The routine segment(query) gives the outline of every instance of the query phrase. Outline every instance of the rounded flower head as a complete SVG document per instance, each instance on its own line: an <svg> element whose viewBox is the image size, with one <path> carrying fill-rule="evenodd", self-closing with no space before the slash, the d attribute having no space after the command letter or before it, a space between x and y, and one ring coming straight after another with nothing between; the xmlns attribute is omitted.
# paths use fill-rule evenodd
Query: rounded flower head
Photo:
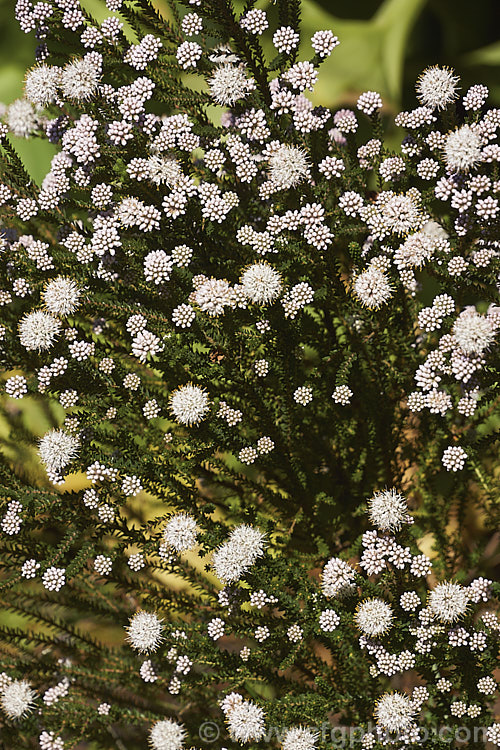
<svg viewBox="0 0 500 750"><path fill-rule="evenodd" d="M331 30L319 30L312 36L311 41L312 46L315 52L319 57L324 58L330 55L334 48L339 45L339 40L333 33Z"/></svg>
<svg viewBox="0 0 500 750"><path fill-rule="evenodd" d="M413 722L416 710L410 698L406 694L395 692L393 693L386 693L380 697L375 707L374 715L378 723L382 728L391 733L402 732L409 729Z"/></svg>
<svg viewBox="0 0 500 750"><path fill-rule="evenodd" d="M5 381L5 391L11 398L20 399L28 393L27 383L26 379L22 376L14 376Z"/></svg>
<svg viewBox="0 0 500 750"><path fill-rule="evenodd" d="M60 321L51 314L41 311L35 311L25 315L19 323L19 334L21 344L29 351L38 350L36 351L47 350L52 346L60 331L61 325Z"/></svg>
<svg viewBox="0 0 500 750"><path fill-rule="evenodd" d="M196 521L192 516L182 513L175 516L169 520L164 530L164 539L167 544L178 552L182 552L190 550L196 545L197 533Z"/></svg>
<svg viewBox="0 0 500 750"><path fill-rule="evenodd" d="M27 681L23 680L13 680L0 691L0 704L4 712L9 719L20 719L25 717L32 708L36 694Z"/></svg>
<svg viewBox="0 0 500 750"><path fill-rule="evenodd" d="M65 467L74 459L78 452L79 444L78 438L60 429L52 429L46 433L40 441L38 450L40 458L48 470L57 472Z"/></svg>
<svg viewBox="0 0 500 750"><path fill-rule="evenodd" d="M182 725L170 719L157 721L150 730L149 741L154 750L182 750L184 747L184 740L186 732Z"/></svg>
<svg viewBox="0 0 500 750"><path fill-rule="evenodd" d="M416 230L421 229L425 222L426 218L419 203L409 191L405 194L395 194L391 191L385 191L380 193L376 200L376 206L379 210L382 218L383 225L389 232L400 235L405 235Z"/></svg>
<svg viewBox="0 0 500 750"><path fill-rule="evenodd" d="M366 91L360 95L357 101L357 108L364 113L370 117L373 113L382 108L383 104L382 100L380 96L377 92L373 91Z"/></svg>
<svg viewBox="0 0 500 750"><path fill-rule="evenodd" d="M428 220L422 228L421 233L431 240L437 242L441 240L447 240L449 236L445 229L437 222L433 220Z"/></svg>
<svg viewBox="0 0 500 750"><path fill-rule="evenodd" d="M213 566L217 577L224 582L229 583L240 580L260 556L264 554L264 535L260 530L248 525L243 524L234 528L229 537L228 541L223 544L213 553Z"/></svg>
<svg viewBox="0 0 500 750"><path fill-rule="evenodd" d="M283 750L315 750L317 747L317 741L319 736L318 732L311 729L299 727L294 727L285 732L282 742L282 746Z"/></svg>
<svg viewBox="0 0 500 750"><path fill-rule="evenodd" d="M147 167L150 181L157 185L165 184L170 187L174 187L178 182L181 176L182 172L180 165L176 158L170 155L154 155L147 159Z"/></svg>
<svg viewBox="0 0 500 750"><path fill-rule="evenodd" d="M300 148L286 144L282 144L273 152L269 160L271 182L279 189L286 189L294 187L309 176L309 166L306 152Z"/></svg>
<svg viewBox="0 0 500 750"><path fill-rule="evenodd" d="M48 283L43 294L45 305L49 312L66 316L70 315L78 308L81 291L77 284L74 280L61 276Z"/></svg>
<svg viewBox="0 0 500 750"><path fill-rule="evenodd" d="M380 636L389 630L392 625L393 614L392 609L389 604L378 598L368 599L358 605L355 615L355 621L359 629L365 634L372 637Z"/></svg>
<svg viewBox="0 0 500 750"><path fill-rule="evenodd" d="M291 26L282 26L277 29L273 36L273 44L279 53L288 54L298 46L300 40L299 35Z"/></svg>
<svg viewBox="0 0 500 750"><path fill-rule="evenodd" d="M257 742L263 738L265 733L265 729L264 712L260 707L250 701L243 701L236 704L232 709L227 712L227 720L229 732L233 740L242 743L247 743L251 741Z"/></svg>
<svg viewBox="0 0 500 750"><path fill-rule="evenodd" d="M401 529L403 523L407 523L409 518L408 514L408 510L405 498L401 495L394 489L376 492L368 502L368 511L369 517L374 526L383 531L396 531Z"/></svg>
<svg viewBox="0 0 500 750"><path fill-rule="evenodd" d="M81 100L87 100L91 98L95 92L99 83L100 77L100 67L96 62L91 55L87 55L83 58L72 62L66 65L61 74L61 84L64 96L70 99Z"/></svg>
<svg viewBox="0 0 500 750"><path fill-rule="evenodd" d="M233 710L235 706L241 704L244 700L242 695L235 692L231 692L222 699L219 703L221 709L226 716Z"/></svg>
<svg viewBox="0 0 500 750"><path fill-rule="evenodd" d="M56 66L50 66L42 64L35 67L27 73L25 84L25 94L27 99L37 106L44 107L53 102L56 101L58 88L61 80L61 70Z"/></svg>
<svg viewBox="0 0 500 750"><path fill-rule="evenodd" d="M469 172L481 159L481 138L477 131L468 125L464 125L448 134L445 141L444 148L445 163L448 168L454 172Z"/></svg>
<svg viewBox="0 0 500 750"><path fill-rule="evenodd" d="M7 108L6 117L6 121L9 129L15 136L28 138L37 127L39 123L39 116L30 102L26 99L17 99Z"/></svg>
<svg viewBox="0 0 500 750"><path fill-rule="evenodd" d="M492 319L479 314L473 307L469 307L462 312L454 324L453 329L453 333L461 349L467 354L482 354L493 343L496 332L496 328Z"/></svg>
<svg viewBox="0 0 500 750"><path fill-rule="evenodd" d="M253 79L248 79L243 66L226 63L217 67L208 81L211 96L217 103L223 106L232 106L239 100L245 98L249 92L255 88L255 84Z"/></svg>
<svg viewBox="0 0 500 750"><path fill-rule="evenodd" d="M254 34L262 34L269 26L265 11L258 9L252 9L242 16L239 21L240 26L249 33Z"/></svg>
<svg viewBox="0 0 500 750"><path fill-rule="evenodd" d="M457 445L450 445L444 451L442 457L442 462L447 471L454 471L452 472L460 471L464 468L468 455L462 447Z"/></svg>
<svg viewBox="0 0 500 750"><path fill-rule="evenodd" d="M340 558L331 558L324 567L322 574L322 581L321 585L323 593L326 597L343 597L355 592L355 583L356 571L345 561Z"/></svg>
<svg viewBox="0 0 500 750"><path fill-rule="evenodd" d="M234 300L234 293L229 284L225 279L217 279L211 278L203 282L195 291L192 296L194 302L198 305L201 310L211 316L217 316L224 313L225 307L231 305Z"/></svg>
<svg viewBox="0 0 500 750"><path fill-rule="evenodd" d="M355 294L363 305L369 308L378 309L388 301L392 297L393 291L389 280L385 274L380 270L374 267L370 267L358 275L355 279L353 287Z"/></svg>
<svg viewBox="0 0 500 750"><path fill-rule="evenodd" d="M263 262L254 264L246 269L241 278L241 284L243 288L243 293L253 302L257 304L267 304L272 302L279 296L282 286L280 274L268 264Z"/></svg>
<svg viewBox="0 0 500 750"><path fill-rule="evenodd" d="M453 75L453 69L446 68L442 68L436 65L428 68L421 74L417 82L416 89L418 99L422 105L431 109L444 109L458 96L457 91L457 84L460 80L459 77Z"/></svg>
<svg viewBox="0 0 500 750"><path fill-rule="evenodd" d="M207 393L201 388L192 384L188 384L178 388L171 394L170 401L170 409L176 420L180 423L190 426L198 423L202 421L209 410L209 399Z"/></svg>
<svg viewBox="0 0 500 750"><path fill-rule="evenodd" d="M470 595L465 588L458 584L447 582L436 585L434 590L430 592L428 600L428 606L431 612L441 621L447 623L451 623L457 620L466 613L470 599Z"/></svg>
<svg viewBox="0 0 500 750"><path fill-rule="evenodd" d="M130 624L126 629L128 634L127 639L133 648L141 653L156 651L163 639L162 634L163 629L162 620L157 617L155 613L150 613L140 610L130 618Z"/></svg>

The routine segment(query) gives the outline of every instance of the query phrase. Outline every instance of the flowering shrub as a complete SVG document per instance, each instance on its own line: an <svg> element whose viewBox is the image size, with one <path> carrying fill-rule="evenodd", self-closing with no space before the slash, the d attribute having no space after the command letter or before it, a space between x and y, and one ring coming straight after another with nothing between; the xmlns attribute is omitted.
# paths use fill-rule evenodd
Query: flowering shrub
<svg viewBox="0 0 500 750"><path fill-rule="evenodd" d="M228 0L193 0L171 4L168 22L145 0L106 0L111 15L98 25L77 0L17 1L16 18L24 31L38 34L37 63L26 73L25 96L7 107L0 128L2 155L2 348L10 445L1 462L2 604L18 617L1 628L0 720L6 747L77 748L185 748L281 747L290 750L339 747L334 730L356 727L359 747L449 747L467 733L468 748L500 743L500 727L492 713L499 625L494 599L500 588L486 576L498 515L498 476L495 472L494 412L498 402L499 144L500 110L487 108L488 89L479 84L462 93L454 71L433 65L416 82L417 108L397 115L394 123L405 132L396 152L387 145L388 122L378 92L363 92L353 110L314 107L308 95L339 39L329 30L314 33L310 59L299 59L299 3L283 0L265 11L248 2L241 15ZM40 188L30 181L7 133L46 138L58 148ZM43 406L53 425L38 440L36 465L16 459L18 446L36 443L15 407L20 399ZM265 56L260 36L271 33L275 57ZM482 530L473 540L467 533L472 518L481 519Z"/></svg>

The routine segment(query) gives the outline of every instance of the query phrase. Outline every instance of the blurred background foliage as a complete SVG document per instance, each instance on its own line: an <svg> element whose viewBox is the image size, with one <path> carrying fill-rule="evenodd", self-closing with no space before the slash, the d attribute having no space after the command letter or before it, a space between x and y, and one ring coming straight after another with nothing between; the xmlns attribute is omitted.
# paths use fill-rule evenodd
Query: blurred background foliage
<svg viewBox="0 0 500 750"><path fill-rule="evenodd" d="M464 91L473 83L483 83L490 88L492 106L500 106L500 0L397 0L302 0L302 55L308 57L311 53L310 38L316 29L331 28L339 37L341 44L323 66L314 97L317 103L333 107L352 104L362 90L377 90L382 95L388 115L415 106L414 83L419 74L426 66L437 63L453 67L461 77ZM21 95L25 71L33 62L35 43L33 36L21 32L14 17L15 0L0 0L0 101L7 104ZM15 139L17 148L34 178L39 181L46 172L54 149L49 144ZM99 22L110 14L103 0L82 0L82 4ZM169 12L166 0L153 0L154 5L167 17ZM272 17L277 12L270 3L260 1L257 6L269 8L271 27L276 26ZM271 33L263 42L271 54Z"/></svg>

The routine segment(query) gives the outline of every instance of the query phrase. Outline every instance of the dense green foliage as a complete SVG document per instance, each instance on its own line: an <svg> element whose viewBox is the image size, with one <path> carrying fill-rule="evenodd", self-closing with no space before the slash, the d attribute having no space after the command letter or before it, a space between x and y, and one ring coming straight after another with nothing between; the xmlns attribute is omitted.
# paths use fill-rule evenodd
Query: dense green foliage
<svg viewBox="0 0 500 750"><path fill-rule="evenodd" d="M395 151L391 109L399 100L398 78L392 80L387 111L358 99L356 113L309 106L302 91L314 88L315 74L336 45L329 36L307 45L308 70L298 67L303 47L281 52L244 26L253 1L236 10L228 0L203 0L201 7L171 3L168 22L147 0L125 0L119 11L125 28L112 34L86 11L74 31L61 1L47 18L47 50L26 78L34 141L50 140L57 153L40 188L32 182L6 131L2 135L2 363L6 373L3 413L8 430L1 466L1 603L16 619L0 627L1 741L9 748L145 748L147 731L154 750L180 750L184 745L154 739L154 723L171 717L186 727L185 747L338 748L330 728L371 729L363 747L451 746L436 730L446 725L468 730L468 748L483 747L486 728L492 726L494 689L481 688L497 662L498 619L482 605L500 592L490 567L497 543L499 479L497 470L498 330L498 111L459 99L452 71L430 69L451 88L447 101L430 106L424 76L417 90L422 107L395 119L408 135ZM410 716L399 738L381 714L384 697L402 691ZM33 711L14 716L8 690L15 680L27 679L38 694ZM197 60L184 63L185 14L197 11L204 20ZM141 609L161 620L162 639L141 650L133 625ZM279 0L268 9L271 28L300 26L299 0ZM258 723L243 737L233 717L243 698L264 711L266 731ZM162 41L145 65L134 63L124 31ZM389 622L379 630L362 617L372 599L390 608ZM241 89L233 101L213 83L224 64ZM308 745L282 736L289 727L311 727L322 735ZM29 410L46 420L37 457ZM90 26L102 35L93 52L81 42L82 29ZM197 540L183 546L178 526L193 521ZM23 124L8 108L3 119L12 133ZM387 522L378 502L396 510L397 521ZM64 685L59 701L46 698L53 686ZM337 564L350 579L334 585ZM294 102L277 106L278 88ZM21 24L33 15L17 5ZM235 691L234 706L219 703ZM217 739L204 733L210 720Z"/></svg>

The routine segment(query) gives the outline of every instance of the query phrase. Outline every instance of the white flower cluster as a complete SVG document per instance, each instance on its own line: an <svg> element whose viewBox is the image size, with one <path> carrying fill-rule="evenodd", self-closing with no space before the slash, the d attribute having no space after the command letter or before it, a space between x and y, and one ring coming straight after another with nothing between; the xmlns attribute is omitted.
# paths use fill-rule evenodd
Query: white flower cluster
<svg viewBox="0 0 500 750"><path fill-rule="evenodd" d="M472 616L497 590L488 578L436 580L430 555L457 561L456 540L446 544L465 513L455 473L475 469L474 495L493 496L477 456L486 441L476 427L495 398L495 361L500 315L496 302L500 254L499 109L488 108L488 88L476 83L459 100L460 80L453 70L433 64L416 83L417 106L394 117L406 132L399 149L389 149L382 136L384 103L377 90L358 91L350 108L316 107L314 92L322 65L340 43L333 30L316 30L310 38L310 59L303 59L297 2L279 2L279 28L270 28L275 14L261 8L190 0L166 22L144 3L105 0L110 15L98 24L76 0L16 1L15 14L22 30L38 36L37 63L26 74L24 96L0 111L1 172L0 203L6 217L0 233L0 306L6 318L0 332L5 363L5 419L16 428L9 452L28 425L27 411L42 394L49 423L38 444L38 456L55 488L29 487L30 469L5 454L12 467L0 524L5 547L5 596L15 596L21 580L20 605L39 615L30 597L41 591L44 618L99 589L95 616L132 611L124 638L141 657L135 677L144 690L133 719L155 715L146 702L152 685L164 687L183 718L152 718L148 737L153 750L182 750L190 743L191 707L220 689L247 689L250 697L232 691L220 702L232 744L266 743L266 716L261 701L274 677L277 710L293 718L278 738L283 750L316 750L321 741L311 719L325 698L334 709L338 681L353 717L364 712L375 680L405 674L405 692L383 692L371 711L378 727L363 738L362 747L422 744L418 720L438 705L444 716L477 718L497 689L489 667L492 637L500 628L495 612ZM73 710L83 694L86 658L60 659L49 682L47 671L55 650L44 647L38 742L42 750L64 748L54 724L72 706L64 737L85 721L82 737L67 739L71 746L126 716L123 701L98 702L130 684L117 655L102 648L107 696L96 681L95 724L87 710ZM58 149L40 185L26 180L7 135L43 137ZM1 674L0 705L8 723L25 719L37 698L30 682ZM55 651L70 651L79 637L56 619ZM443 480L451 495L429 512L429 491ZM434 534L435 550L415 541L417 527ZM343 685L346 653L356 676L359 685ZM500 726L493 723L486 736L500 746ZM462 666L473 674L467 687L460 673ZM362 510L375 529L364 532ZM69 469L84 472L62 484ZM411 690L415 672L426 679ZM275 50L269 65L267 35ZM93 646L82 634L82 653ZM19 662L30 669L31 651Z"/></svg>
<svg viewBox="0 0 500 750"><path fill-rule="evenodd" d="M263 557L265 545L265 535L258 529L244 524L234 528L227 541L220 546L214 553L212 563L216 576L221 580L228 583L240 580L250 569L259 557Z"/></svg>

